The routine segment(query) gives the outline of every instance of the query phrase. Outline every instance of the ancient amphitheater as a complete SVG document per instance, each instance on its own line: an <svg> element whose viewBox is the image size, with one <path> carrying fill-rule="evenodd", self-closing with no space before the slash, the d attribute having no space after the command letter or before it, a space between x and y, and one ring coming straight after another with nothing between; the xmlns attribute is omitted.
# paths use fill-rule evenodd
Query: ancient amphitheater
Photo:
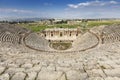
<svg viewBox="0 0 120 80"><path fill-rule="evenodd" d="M0 80L120 80L120 25L103 26L95 27L89 30L81 36L77 36L79 37L72 43L72 47L70 49L62 51L51 49L49 46L49 42L42 37L41 37L37 34L27 29L17 26L15 26L7 24L0 24Z"/></svg>

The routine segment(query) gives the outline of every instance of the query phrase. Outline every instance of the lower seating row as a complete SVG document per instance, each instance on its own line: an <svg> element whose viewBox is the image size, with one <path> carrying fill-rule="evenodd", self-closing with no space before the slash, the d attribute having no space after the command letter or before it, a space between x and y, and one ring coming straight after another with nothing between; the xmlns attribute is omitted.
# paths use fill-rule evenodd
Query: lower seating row
<svg viewBox="0 0 120 80"><path fill-rule="evenodd" d="M1 32L0 35L0 41L3 42L18 43L20 43L20 38L21 40L20 36L13 34L9 32Z"/></svg>

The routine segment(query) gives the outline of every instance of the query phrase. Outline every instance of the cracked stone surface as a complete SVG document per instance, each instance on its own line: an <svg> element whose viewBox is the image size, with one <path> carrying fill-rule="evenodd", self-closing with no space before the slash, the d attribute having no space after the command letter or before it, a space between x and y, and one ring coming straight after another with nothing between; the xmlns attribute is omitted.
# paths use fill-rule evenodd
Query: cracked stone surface
<svg viewBox="0 0 120 80"><path fill-rule="evenodd" d="M23 46L19 46L19 48L11 47L1 46L0 51L1 58L0 59L0 80L119 80L120 78L120 51L116 48L120 48L119 43L116 43L112 44L99 44L101 45L93 49L87 51L76 53L65 53L67 54L59 53L50 53L40 52L28 49L27 47L26 50L27 51L22 50ZM7 51L11 49L15 51L13 52L18 52L20 53L16 55L16 54L12 52L9 52ZM112 48L109 47L109 50L107 46L111 46Z"/></svg>
<svg viewBox="0 0 120 80"><path fill-rule="evenodd" d="M107 40L105 42L105 44L101 44L99 41L99 44L95 47L91 49L83 51L77 52L70 52L64 53L66 52L61 53L57 52L48 52L36 51L29 48L24 45L20 44L19 45L10 43L0 42L0 80L120 80L120 40L118 41L119 38L117 38L117 42L107 42ZM96 35L97 33L99 31L96 31ZM107 39L107 38L105 35L105 39ZM108 28L104 29L107 30L107 29ZM114 40L113 37L112 40ZM92 42L91 40L92 44L94 41ZM88 43L89 45L89 40Z"/></svg>

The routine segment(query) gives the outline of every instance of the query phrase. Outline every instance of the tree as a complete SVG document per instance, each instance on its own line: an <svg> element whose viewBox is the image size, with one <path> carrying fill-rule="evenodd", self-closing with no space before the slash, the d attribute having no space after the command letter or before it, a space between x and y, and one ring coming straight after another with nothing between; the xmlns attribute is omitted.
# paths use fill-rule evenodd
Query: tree
<svg viewBox="0 0 120 80"><path fill-rule="evenodd" d="M84 19L83 19L80 25L83 29L86 29L88 20Z"/></svg>

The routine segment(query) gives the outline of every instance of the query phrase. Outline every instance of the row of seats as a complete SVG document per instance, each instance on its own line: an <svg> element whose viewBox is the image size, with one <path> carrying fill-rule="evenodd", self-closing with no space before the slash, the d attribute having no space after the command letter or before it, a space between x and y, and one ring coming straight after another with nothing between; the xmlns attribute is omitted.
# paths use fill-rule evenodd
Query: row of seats
<svg viewBox="0 0 120 80"><path fill-rule="evenodd" d="M78 39L75 39L77 40L73 42L73 48L79 50L86 49L91 47L97 44L98 42L98 40L96 36L89 32L86 33L81 36L80 35Z"/></svg>
<svg viewBox="0 0 120 80"><path fill-rule="evenodd" d="M20 43L20 37L14 34L7 32L1 32L0 35L0 41L5 42L16 43Z"/></svg>
<svg viewBox="0 0 120 80"><path fill-rule="evenodd" d="M25 39L25 43L26 45L35 49L42 50L48 50L49 48L49 42L42 37L41 37L35 33L32 33L28 35Z"/></svg>
<svg viewBox="0 0 120 80"><path fill-rule="evenodd" d="M107 43L116 42L120 41L120 25L113 25L115 26L111 25L113 26L107 26L104 28L102 34L101 32L102 38L101 36L102 43Z"/></svg>
<svg viewBox="0 0 120 80"><path fill-rule="evenodd" d="M4 31L2 32L7 31L8 31L12 33L17 34L26 33L28 30L25 28L15 25L5 24L1 24L0 27L0 32Z"/></svg>
<svg viewBox="0 0 120 80"><path fill-rule="evenodd" d="M103 43L105 43L116 42L120 41L120 35L117 35L114 33L110 35L103 36Z"/></svg>
<svg viewBox="0 0 120 80"><path fill-rule="evenodd" d="M16 25L6 24L0 24L0 41L4 42L17 43L19 44L22 43L22 40L21 40L27 32L31 31L26 29L27 28L20 27Z"/></svg>

